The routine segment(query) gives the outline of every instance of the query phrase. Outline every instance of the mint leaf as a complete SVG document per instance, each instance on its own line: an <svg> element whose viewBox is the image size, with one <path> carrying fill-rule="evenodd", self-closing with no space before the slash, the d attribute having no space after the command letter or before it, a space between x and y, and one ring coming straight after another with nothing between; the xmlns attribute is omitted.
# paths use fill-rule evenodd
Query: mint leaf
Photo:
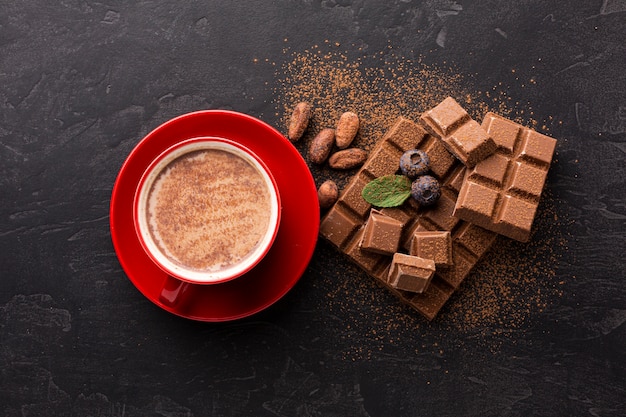
<svg viewBox="0 0 626 417"><path fill-rule="evenodd" d="M388 175L377 178L366 185L362 191L362 197L369 203L378 207L394 207L403 204L410 195L411 191L411 182L408 177L401 175Z"/></svg>

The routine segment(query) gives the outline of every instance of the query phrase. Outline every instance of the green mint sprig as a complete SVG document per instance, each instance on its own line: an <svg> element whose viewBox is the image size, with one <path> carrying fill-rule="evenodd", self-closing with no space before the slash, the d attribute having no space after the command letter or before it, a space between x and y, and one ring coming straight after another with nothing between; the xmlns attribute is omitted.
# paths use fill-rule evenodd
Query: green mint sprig
<svg viewBox="0 0 626 417"><path fill-rule="evenodd" d="M407 177L403 175L386 175L371 181L362 189L362 197L369 203L377 207L394 207L402 205L411 194L411 180Z"/></svg>

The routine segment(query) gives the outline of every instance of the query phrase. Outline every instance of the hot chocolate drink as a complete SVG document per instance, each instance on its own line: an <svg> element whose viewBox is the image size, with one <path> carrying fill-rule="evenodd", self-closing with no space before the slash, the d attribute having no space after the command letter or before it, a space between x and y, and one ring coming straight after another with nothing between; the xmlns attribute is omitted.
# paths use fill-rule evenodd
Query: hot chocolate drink
<svg viewBox="0 0 626 417"><path fill-rule="evenodd" d="M157 173L148 191L144 207L147 229L159 252L170 262L187 271L204 272L213 272L222 270L243 262L252 255L267 235L272 219L272 197L267 180L255 165L243 157L228 150L217 148L195 150L176 157Z"/></svg>

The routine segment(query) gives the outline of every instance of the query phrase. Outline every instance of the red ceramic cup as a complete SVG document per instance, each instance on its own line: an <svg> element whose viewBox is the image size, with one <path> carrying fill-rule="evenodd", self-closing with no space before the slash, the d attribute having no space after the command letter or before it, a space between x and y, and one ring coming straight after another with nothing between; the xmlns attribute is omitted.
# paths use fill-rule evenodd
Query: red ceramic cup
<svg viewBox="0 0 626 417"><path fill-rule="evenodd" d="M281 215L280 195L274 178L261 159L244 146L224 138L212 137L197 137L177 143L159 155L149 166L139 182L134 199L134 227L141 245L155 264L175 280L166 283L161 299L172 304L186 287L180 284L219 284L239 277L252 269L268 253L277 234Z"/></svg>

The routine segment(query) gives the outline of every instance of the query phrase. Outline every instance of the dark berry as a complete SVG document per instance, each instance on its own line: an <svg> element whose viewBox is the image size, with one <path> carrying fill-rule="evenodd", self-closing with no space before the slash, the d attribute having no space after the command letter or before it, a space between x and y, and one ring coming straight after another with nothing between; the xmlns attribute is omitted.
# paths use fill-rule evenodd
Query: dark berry
<svg viewBox="0 0 626 417"><path fill-rule="evenodd" d="M415 149L404 152L400 159L400 168L403 174L414 180L418 176L426 173L429 169L430 162L427 154L420 150Z"/></svg>
<svg viewBox="0 0 626 417"><path fill-rule="evenodd" d="M437 201L441 194L439 182L433 177L429 175L423 175L414 180L411 187L411 196L421 205L427 206L433 204Z"/></svg>

